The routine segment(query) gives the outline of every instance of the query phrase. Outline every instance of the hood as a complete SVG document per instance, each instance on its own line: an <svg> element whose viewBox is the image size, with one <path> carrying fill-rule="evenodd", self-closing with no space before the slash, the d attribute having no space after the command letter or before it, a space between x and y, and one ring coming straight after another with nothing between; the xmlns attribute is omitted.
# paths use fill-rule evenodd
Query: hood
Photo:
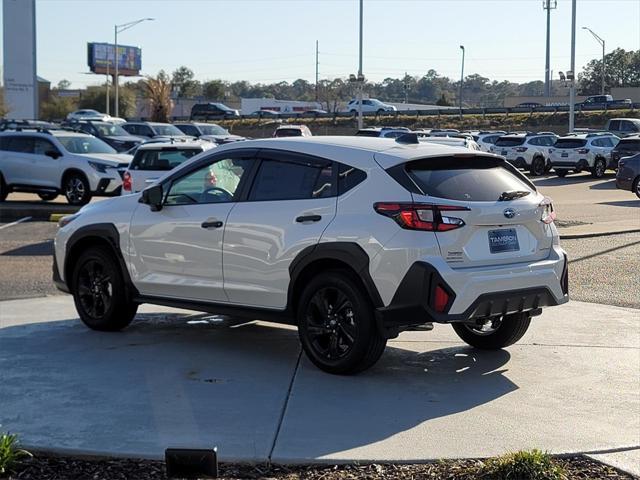
<svg viewBox="0 0 640 480"><path fill-rule="evenodd" d="M244 140L246 138L241 136L229 134L227 135L203 135L198 138L211 141L218 143L226 143Z"/></svg>
<svg viewBox="0 0 640 480"><path fill-rule="evenodd" d="M96 160L113 167L117 167L123 164L129 164L133 156L126 154L76 154L87 159Z"/></svg>

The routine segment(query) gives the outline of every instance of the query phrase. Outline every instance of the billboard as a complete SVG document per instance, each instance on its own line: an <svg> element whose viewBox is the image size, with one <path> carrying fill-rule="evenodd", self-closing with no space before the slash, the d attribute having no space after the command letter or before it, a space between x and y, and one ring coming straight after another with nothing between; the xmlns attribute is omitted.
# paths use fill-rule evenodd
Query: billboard
<svg viewBox="0 0 640 480"><path fill-rule="evenodd" d="M36 43L35 0L3 0L3 27L4 91L5 101L9 110L7 117L13 119L38 119L38 95L36 65Z"/></svg>
<svg viewBox="0 0 640 480"><path fill-rule="evenodd" d="M133 46L119 45L117 55L115 53L115 45L106 43L97 43L88 43L88 65L91 72L98 74L115 74L115 60L117 57L118 65L118 74L124 76L138 76L141 69L141 49Z"/></svg>

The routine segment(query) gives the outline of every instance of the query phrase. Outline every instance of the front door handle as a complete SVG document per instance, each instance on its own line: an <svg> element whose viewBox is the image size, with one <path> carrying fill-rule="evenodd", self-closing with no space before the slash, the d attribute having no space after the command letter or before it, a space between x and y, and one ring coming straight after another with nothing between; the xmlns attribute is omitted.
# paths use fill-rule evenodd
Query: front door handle
<svg viewBox="0 0 640 480"><path fill-rule="evenodd" d="M296 218L296 222L300 223L307 222L317 222L321 220L321 215L307 215L305 216L300 216Z"/></svg>
<svg viewBox="0 0 640 480"><path fill-rule="evenodd" d="M206 229L213 228L219 228L223 226L223 222L219 220L215 219L208 219L201 224L201 227Z"/></svg>

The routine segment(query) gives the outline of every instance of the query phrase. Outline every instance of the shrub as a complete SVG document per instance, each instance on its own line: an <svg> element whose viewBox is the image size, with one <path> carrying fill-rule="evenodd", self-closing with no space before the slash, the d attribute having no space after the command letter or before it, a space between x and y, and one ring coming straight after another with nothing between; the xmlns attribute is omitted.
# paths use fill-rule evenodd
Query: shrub
<svg viewBox="0 0 640 480"><path fill-rule="evenodd" d="M17 435L1 433L0 436L0 476L3 476L12 470L19 459L26 456L32 456L29 452L18 448L18 444Z"/></svg>
<svg viewBox="0 0 640 480"><path fill-rule="evenodd" d="M478 478L482 478L496 480L565 480L567 477L563 468L555 462L549 454L536 449L529 451L521 451L510 453L497 457L489 459L482 463L477 473Z"/></svg>

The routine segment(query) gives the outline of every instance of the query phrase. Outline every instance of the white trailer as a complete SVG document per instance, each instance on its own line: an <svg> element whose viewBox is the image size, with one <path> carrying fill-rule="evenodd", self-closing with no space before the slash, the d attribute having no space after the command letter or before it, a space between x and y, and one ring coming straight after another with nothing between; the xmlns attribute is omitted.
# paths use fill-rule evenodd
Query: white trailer
<svg viewBox="0 0 640 480"><path fill-rule="evenodd" d="M306 101L298 101L282 100L267 98L241 98L241 115L249 115L256 111L265 110L270 110L285 114L300 113L309 110L322 109L320 102Z"/></svg>

